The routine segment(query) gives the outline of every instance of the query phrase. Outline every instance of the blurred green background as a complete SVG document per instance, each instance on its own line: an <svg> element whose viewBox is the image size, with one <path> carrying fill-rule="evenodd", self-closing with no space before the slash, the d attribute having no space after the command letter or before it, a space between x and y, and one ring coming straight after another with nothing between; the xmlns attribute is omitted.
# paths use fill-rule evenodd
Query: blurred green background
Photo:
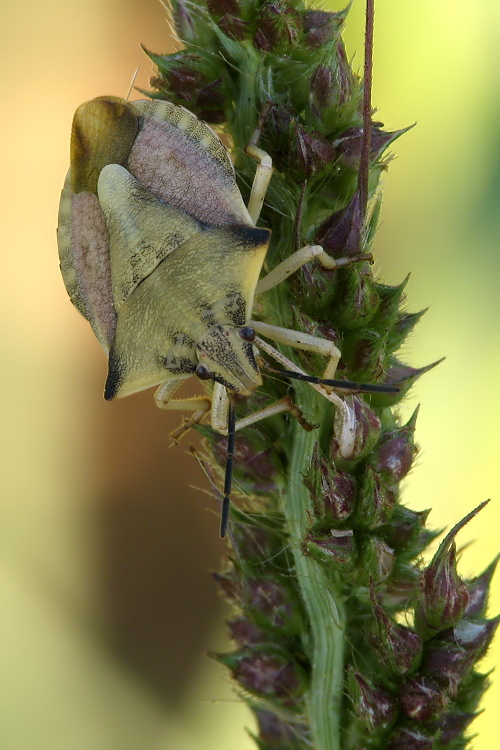
<svg viewBox="0 0 500 750"><path fill-rule="evenodd" d="M193 488L204 485L201 472L186 450L191 440L167 452L167 435L179 418L155 410L150 392L108 405L101 400L106 361L86 322L71 307L59 276L55 236L59 195L67 165L72 112L82 101L104 93L126 96L135 67L141 66L136 84L146 88L151 68L138 45L165 52L170 44L165 10L157 0L27 0L2 7L1 65L3 85L1 205L3 216L1 340L4 354L0 373L2 400L0 598L0 747L5 750L146 750L253 747L243 728L252 722L231 691L226 673L203 655L225 646L224 613L209 574L223 555L211 498ZM406 361L419 367L446 355L446 361L419 382L402 410L406 413L422 403L416 434L423 450L406 486L406 500L415 510L432 506L431 525L447 527L488 496L495 501L460 534L461 545L477 539L464 553L460 570L469 575L481 572L500 548L499 396L500 164L500 86L499 82L500 8L497 0L421 0L417 3L381 0L377 3L374 98L379 117L390 130L418 121L418 126L394 145L397 156L384 180L385 201L376 248L377 266L383 281L397 283L411 271L407 306L412 311L431 306L404 353ZM499 680L484 702L485 712L474 724L476 750L496 747ZM363 2L356 0L349 20L347 42L359 69L362 63ZM482 665L489 669L500 660L500 640ZM498 579L489 611L500 612Z"/></svg>

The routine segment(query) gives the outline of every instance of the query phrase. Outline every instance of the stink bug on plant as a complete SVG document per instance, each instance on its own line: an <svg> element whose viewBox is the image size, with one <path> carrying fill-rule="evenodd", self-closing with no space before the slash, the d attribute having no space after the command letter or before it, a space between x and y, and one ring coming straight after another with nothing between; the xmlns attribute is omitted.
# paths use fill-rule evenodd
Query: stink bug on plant
<svg viewBox="0 0 500 750"><path fill-rule="evenodd" d="M258 130L246 150L258 163L248 207L244 204L227 150L215 132L188 110L164 101L127 101L114 97L100 97L80 106L74 117L71 140L71 164L61 197L58 232L61 272L71 301L87 319L110 359L104 397L109 401L159 384L154 398L160 408L193 411L189 424L197 424L210 409L212 428L229 436L221 531L224 537L228 519L234 431L265 417L288 410L299 412L287 398L236 422L231 394L248 396L262 384L258 352L263 351L285 367L287 376L305 380L335 404L338 413L349 421L345 405L333 388L363 391L394 391L398 388L332 380L341 354L332 341L252 320L254 297L280 283L303 265L316 257L324 268L333 269L369 256L333 260L320 246L309 245L293 253L259 281L271 231L256 226L272 172L271 158L257 146ZM326 356L327 364L322 378L307 375L264 339ZM214 381L212 397L172 398L181 383L193 374Z"/></svg>

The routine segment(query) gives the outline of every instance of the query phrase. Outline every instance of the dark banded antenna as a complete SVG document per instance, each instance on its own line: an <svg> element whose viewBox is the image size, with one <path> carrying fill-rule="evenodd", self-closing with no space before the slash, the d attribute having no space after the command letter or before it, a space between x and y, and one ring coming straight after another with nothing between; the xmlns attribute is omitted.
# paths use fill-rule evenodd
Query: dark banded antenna
<svg viewBox="0 0 500 750"><path fill-rule="evenodd" d="M347 381L326 379L322 379L318 377L294 371L277 368L266 363L265 368L270 371L276 373L281 374L289 378L303 381L319 385L323 385L330 386L336 389L344 390L356 393L399 393L399 388L394 385L356 383L351 381Z"/></svg>
<svg viewBox="0 0 500 750"><path fill-rule="evenodd" d="M224 539L226 532L229 518L230 500L230 495L232 482L234 449L235 439L235 403L230 399L229 402L228 425L228 439L226 457L225 477L224 486L224 497L222 503L220 533L220 537Z"/></svg>

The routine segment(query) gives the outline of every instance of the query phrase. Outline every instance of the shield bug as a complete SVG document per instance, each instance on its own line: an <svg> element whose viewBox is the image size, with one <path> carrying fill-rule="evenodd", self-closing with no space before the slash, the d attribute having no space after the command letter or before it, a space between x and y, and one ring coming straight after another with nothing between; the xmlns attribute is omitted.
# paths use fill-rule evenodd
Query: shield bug
<svg viewBox="0 0 500 750"><path fill-rule="evenodd" d="M341 415L344 403L331 387L367 390L395 390L384 386L364 386L332 380L341 354L333 342L251 319L255 295L272 288L314 257L328 270L366 257L333 260L318 246L308 246L296 251L259 281L271 231L256 226L272 171L271 158L257 146L258 130L246 150L258 163L248 207L244 204L227 150L215 132L188 110L164 101L127 101L114 97L100 97L82 105L75 113L71 138L71 163L60 201L58 239L62 277L72 302L87 319L110 359L104 397L109 401L159 384L154 398L161 408L192 411L191 424L198 422L210 409L213 428L229 435L221 536L225 533L228 516L234 431L266 416L295 408L285 399L236 423L230 394L249 395L263 382L256 354L260 350L277 359L290 376L309 381L326 398L334 402ZM305 374L264 339L325 355L327 365L322 379ZM213 395L174 400L173 395L182 382L195 373L201 379L214 381Z"/></svg>

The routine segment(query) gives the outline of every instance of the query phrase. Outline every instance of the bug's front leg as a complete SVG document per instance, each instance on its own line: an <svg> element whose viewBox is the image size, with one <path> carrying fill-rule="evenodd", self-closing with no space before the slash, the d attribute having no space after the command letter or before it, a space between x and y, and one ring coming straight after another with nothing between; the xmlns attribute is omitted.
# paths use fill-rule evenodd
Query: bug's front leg
<svg viewBox="0 0 500 750"><path fill-rule="evenodd" d="M162 409L170 410L193 411L192 416L185 418L182 425L171 433L170 437L176 442L194 425L201 421L211 408L212 402L208 396L204 396L181 399L173 399L172 397L179 386L191 375L184 375L178 378L168 380L159 386L154 395L157 406Z"/></svg>
<svg viewBox="0 0 500 750"><path fill-rule="evenodd" d="M236 421L235 426L235 430L237 431L268 417L285 412L290 412L302 425L306 429L312 429L312 426L307 423L303 418L300 409L293 403L289 397L285 397L268 406L256 411L244 418ZM214 430L227 436L228 430L229 395L225 387L215 382L213 393L212 402L211 425Z"/></svg>
<svg viewBox="0 0 500 750"><path fill-rule="evenodd" d="M256 289L256 295L259 295L276 286L286 279L305 264L316 258L325 270L332 270L346 266L356 262L373 260L371 254L362 254L355 256L337 259L333 258L326 253L320 245L307 245L292 254L258 282Z"/></svg>

